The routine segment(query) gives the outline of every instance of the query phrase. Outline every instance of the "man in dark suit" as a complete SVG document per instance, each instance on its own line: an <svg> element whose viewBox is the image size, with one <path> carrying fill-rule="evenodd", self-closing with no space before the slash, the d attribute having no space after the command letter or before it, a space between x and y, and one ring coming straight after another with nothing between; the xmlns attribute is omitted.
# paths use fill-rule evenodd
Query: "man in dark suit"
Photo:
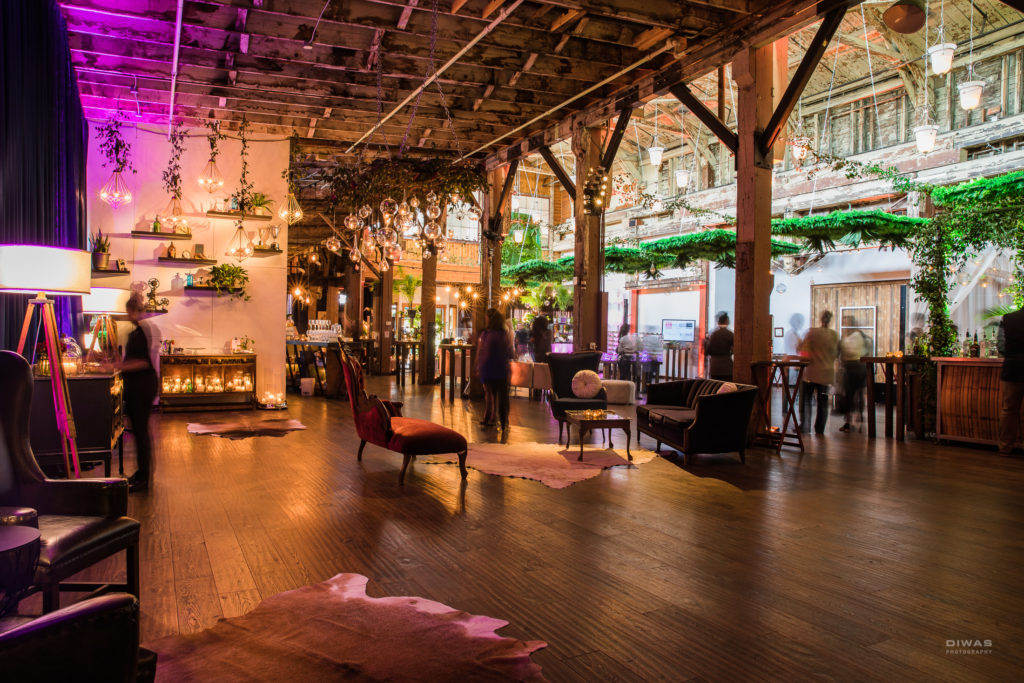
<svg viewBox="0 0 1024 683"><path fill-rule="evenodd" d="M733 374L733 348L734 336L732 331L727 328L730 322L728 314L723 312L718 315L718 328L707 337L703 348L709 359L709 374L711 379L726 381L731 381Z"/></svg>
<svg viewBox="0 0 1024 683"><path fill-rule="evenodd" d="M1024 401L1024 310L1019 310L1004 316L1000 324L998 334L998 349L1004 360L1000 377L1001 381L1002 401L998 440L1000 455L1010 455L1019 435L1021 406Z"/></svg>

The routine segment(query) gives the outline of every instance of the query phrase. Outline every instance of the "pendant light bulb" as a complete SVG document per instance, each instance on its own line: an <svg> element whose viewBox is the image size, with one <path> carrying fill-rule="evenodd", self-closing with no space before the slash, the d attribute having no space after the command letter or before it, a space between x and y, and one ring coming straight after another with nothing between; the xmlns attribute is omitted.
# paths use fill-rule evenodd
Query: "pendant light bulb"
<svg viewBox="0 0 1024 683"><path fill-rule="evenodd" d="M223 187L224 181L215 163L214 159L210 158L197 180L200 187L206 190L210 193L214 193Z"/></svg>
<svg viewBox="0 0 1024 683"><path fill-rule="evenodd" d="M100 191L100 199L105 202L115 209L132 202L132 195L125 182L120 172L114 172L110 178Z"/></svg>
<svg viewBox="0 0 1024 683"><path fill-rule="evenodd" d="M302 219L303 213L294 193L289 192L285 205L279 210L279 217L290 225L295 223Z"/></svg>

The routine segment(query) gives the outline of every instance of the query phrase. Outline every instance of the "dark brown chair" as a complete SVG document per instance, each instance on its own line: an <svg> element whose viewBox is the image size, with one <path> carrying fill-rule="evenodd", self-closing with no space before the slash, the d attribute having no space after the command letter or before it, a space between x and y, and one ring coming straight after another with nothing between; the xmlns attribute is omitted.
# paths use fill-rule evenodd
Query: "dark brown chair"
<svg viewBox="0 0 1024 683"><path fill-rule="evenodd" d="M569 410L602 410L607 408L607 394L603 387L594 398L580 398L575 396L572 390L572 381L577 372L584 370L598 371L602 352L578 352L565 354L559 353L547 353L547 360L551 375L550 406L552 414L559 423L559 441L561 441L562 430L566 419L565 413Z"/></svg>
<svg viewBox="0 0 1024 683"><path fill-rule="evenodd" d="M366 394L362 381L361 369L357 360L342 352L342 368L355 423L357 434L361 440L356 459L361 460L364 447L368 443L403 454L403 464L399 476L399 485L403 484L406 471L411 460L418 455L457 453L462 479L466 478L468 474L465 463L468 447L465 437L453 430L426 420L402 417L395 408L394 404Z"/></svg>
<svg viewBox="0 0 1024 683"><path fill-rule="evenodd" d="M122 478L63 480L48 480L36 462L29 443L29 419L33 381L30 367L22 356L6 351L0 351L0 496L0 506L34 508L38 513L38 525L41 536L39 560L33 583L33 591L43 591L43 610L49 612L59 607L61 590L98 593L111 589L125 590L139 598L139 522L127 516L128 482ZM120 551L126 551L126 582L122 584L66 582L69 577Z"/></svg>

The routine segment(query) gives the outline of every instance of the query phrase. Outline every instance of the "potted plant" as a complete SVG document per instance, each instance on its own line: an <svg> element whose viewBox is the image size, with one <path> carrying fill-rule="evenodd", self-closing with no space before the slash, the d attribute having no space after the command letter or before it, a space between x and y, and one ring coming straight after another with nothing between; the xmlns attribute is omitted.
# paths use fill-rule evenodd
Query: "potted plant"
<svg viewBox="0 0 1024 683"><path fill-rule="evenodd" d="M255 192L250 195L249 202L249 206L254 214L269 215L271 214L271 208L274 204L274 200L270 198L265 194L260 192Z"/></svg>
<svg viewBox="0 0 1024 683"><path fill-rule="evenodd" d="M218 296L229 295L247 301L251 299L246 292L246 286L249 280L247 272L244 268L231 264L218 264L210 268L209 283L212 288L216 290Z"/></svg>
<svg viewBox="0 0 1024 683"><path fill-rule="evenodd" d="M109 268L110 252L110 242L109 237L103 235L101 230L94 235L92 235L90 240L91 244L90 248L92 253L93 268L97 270L105 270Z"/></svg>

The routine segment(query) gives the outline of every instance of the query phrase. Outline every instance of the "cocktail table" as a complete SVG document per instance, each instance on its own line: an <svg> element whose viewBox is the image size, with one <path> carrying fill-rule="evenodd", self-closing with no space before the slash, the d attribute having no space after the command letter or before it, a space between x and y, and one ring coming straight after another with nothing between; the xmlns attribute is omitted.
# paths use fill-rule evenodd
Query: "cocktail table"
<svg viewBox="0 0 1024 683"><path fill-rule="evenodd" d="M40 532L35 528L24 526L0 526L0 617L16 605L32 582L40 550Z"/></svg>
<svg viewBox="0 0 1024 683"><path fill-rule="evenodd" d="M611 445L611 428L621 428L627 436L626 449L628 460L633 461L629 449L631 434L631 419L606 410L569 410L565 412L567 427L567 436L566 447L570 445L572 425L576 425L580 444L580 454L578 460L582 462L583 456L584 435L591 432L595 429L607 429L609 446Z"/></svg>

